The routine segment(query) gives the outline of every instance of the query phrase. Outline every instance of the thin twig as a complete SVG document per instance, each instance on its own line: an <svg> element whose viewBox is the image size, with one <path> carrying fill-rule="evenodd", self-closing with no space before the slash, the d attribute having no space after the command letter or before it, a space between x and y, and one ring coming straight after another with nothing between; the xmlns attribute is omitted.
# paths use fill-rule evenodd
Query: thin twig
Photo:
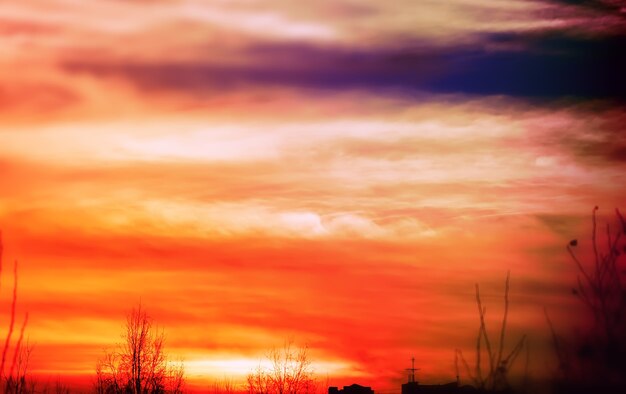
<svg viewBox="0 0 626 394"><path fill-rule="evenodd" d="M599 259L596 240L596 226L597 228L596 219L596 213L598 209L598 206L595 206L592 212L593 231L592 232L592 242L594 253L595 259L596 277L599 277L598 269L599 267Z"/></svg>
<svg viewBox="0 0 626 394"><path fill-rule="evenodd" d="M482 376L481 365L481 348L482 330L482 326L479 330L477 339L476 352L476 380L477 384L480 388L484 386L484 381Z"/></svg>
<svg viewBox="0 0 626 394"><path fill-rule="evenodd" d="M504 312L501 330L500 335L500 340L497 359L496 368L499 367L502 360L502 354L504 345L505 333L507 323L509 304L509 300L508 296L509 292L509 286L510 272L508 270L505 285L505 291L504 302L505 300L504 308Z"/></svg>
<svg viewBox="0 0 626 394"><path fill-rule="evenodd" d="M581 263L575 255L573 251L569 245L566 248L568 252L585 278L592 287L593 287L593 281L589 275L585 270Z"/></svg>
<svg viewBox="0 0 626 394"><path fill-rule="evenodd" d="M2 270L3 262L3 249L4 251L2 236L2 231L0 231L0 289L1 287Z"/></svg>
<svg viewBox="0 0 626 394"><path fill-rule="evenodd" d="M530 347L527 339L526 344L526 359L524 373L523 383L523 387L522 392L525 393L528 391L529 379L529 375L530 355Z"/></svg>
<svg viewBox="0 0 626 394"><path fill-rule="evenodd" d="M17 297L17 285L18 281L17 268L18 265L17 260L14 263L14 280L13 295L11 309L11 315L9 329L5 342L3 350L2 358L0 366L0 377L2 377L4 372L4 368L6 357L14 327L15 319L15 313Z"/></svg>
<svg viewBox="0 0 626 394"><path fill-rule="evenodd" d="M526 335L523 335L519 342L517 344L511 352L506 358L504 362L508 367L512 366L515 360L519 354L521 350L525 344L526 339Z"/></svg>
<svg viewBox="0 0 626 394"><path fill-rule="evenodd" d="M23 323L21 327L20 334L16 347L13 359L10 370L9 377L10 379L13 375L14 367L15 367L19 353L21 352L21 345L23 340L25 329L27 325L29 316L27 312L26 314ZM19 376L19 372L18 370L18 374Z"/></svg>
<svg viewBox="0 0 626 394"><path fill-rule="evenodd" d="M480 329L483 335L488 356L490 369L489 370L489 374L486 380L493 376L494 368L493 361L494 363L493 353L489 339L486 329L485 318L486 309L482 305L480 297L479 288L478 284L476 284L476 299L480 317Z"/></svg>
<svg viewBox="0 0 626 394"><path fill-rule="evenodd" d="M560 346L558 337L555 330L552 322L549 316L546 308L544 306L544 313L552 335L554 349L560 364L560 369L565 370L567 366L565 361L565 357L562 351Z"/></svg>
<svg viewBox="0 0 626 394"><path fill-rule="evenodd" d="M462 352L460 349L457 349L457 352L465 368L467 374L469 378L475 382L478 386L478 382L477 377L473 376L470 369L469 365Z"/></svg>

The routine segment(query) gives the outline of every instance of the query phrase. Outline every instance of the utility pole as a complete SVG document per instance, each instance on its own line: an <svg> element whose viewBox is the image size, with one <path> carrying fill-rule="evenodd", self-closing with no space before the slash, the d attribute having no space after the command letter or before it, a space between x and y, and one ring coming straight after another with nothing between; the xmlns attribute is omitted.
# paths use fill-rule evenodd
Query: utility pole
<svg viewBox="0 0 626 394"><path fill-rule="evenodd" d="M414 363L416 358L412 357L411 362L412 360L412 364L411 368L408 368L405 370L409 372L408 383L415 383L415 372L421 369L417 368L416 370Z"/></svg>

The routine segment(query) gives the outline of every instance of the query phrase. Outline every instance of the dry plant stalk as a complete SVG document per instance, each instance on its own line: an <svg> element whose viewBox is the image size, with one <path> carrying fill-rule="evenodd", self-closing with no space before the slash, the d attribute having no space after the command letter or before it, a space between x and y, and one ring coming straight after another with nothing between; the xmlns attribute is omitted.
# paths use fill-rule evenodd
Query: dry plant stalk
<svg viewBox="0 0 626 394"><path fill-rule="evenodd" d="M26 372L26 368L20 370L18 365L17 376L14 376L15 366L21 359L23 351L22 344L25 330L28 323L28 314L25 315L20 331L20 336L16 345L10 368L8 375L5 375L5 367L8 354L10 350L11 340L14 331L16 316L18 277L18 263L15 259L13 273L14 279L10 315L9 326L2 351L2 358L0 362L0 381L4 382L5 386L5 393L15 392L15 383L19 380L25 381ZM4 248L2 238L2 234L0 231L0 280L2 276L3 260ZM26 350L29 356L32 349L28 347Z"/></svg>
<svg viewBox="0 0 626 394"><path fill-rule="evenodd" d="M478 389L482 390L493 391L508 389L510 388L510 384L508 380L508 374L522 349L526 348L528 357L528 348L526 335L523 335L508 355L504 358L504 346L506 334L509 307L510 273L508 271L505 284L504 305L504 311L497 349L495 352L488 334L485 321L486 309L483 305L480 295L479 284L475 285L476 300L479 316L480 323L476 343L476 357L474 373L460 349L456 349L455 356L455 362L457 373L457 380L459 376L459 369L458 362L461 361L466 373ZM483 354L483 348L488 362L488 367L486 371L482 364ZM484 341L484 347L481 345Z"/></svg>

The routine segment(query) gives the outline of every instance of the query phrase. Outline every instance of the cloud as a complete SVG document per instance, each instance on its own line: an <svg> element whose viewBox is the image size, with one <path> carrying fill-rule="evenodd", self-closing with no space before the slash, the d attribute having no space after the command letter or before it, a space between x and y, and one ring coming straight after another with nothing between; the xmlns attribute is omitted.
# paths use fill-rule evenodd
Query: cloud
<svg viewBox="0 0 626 394"><path fill-rule="evenodd" d="M50 225L64 216L67 222L86 220L101 228L164 232L174 227L186 235L195 231L219 235L262 232L285 236L338 236L389 237L399 234L408 237L444 232L450 217L474 217L543 212L568 213L600 203L612 204L618 197L617 185L623 174L612 150L621 146L609 137L617 138L622 111L615 109L595 111L578 105L537 109L514 101L489 99L457 104L446 102L399 106L397 110L386 109L361 119L356 111L347 118L311 118L297 121L250 117L244 122L204 120L196 114L186 118L175 117L146 120L95 121L49 126L37 126L16 134L9 126L1 131L4 212L15 220L24 220L30 211L43 215ZM68 199L75 201L72 209L82 215L69 214Z"/></svg>
<svg viewBox="0 0 626 394"><path fill-rule="evenodd" d="M580 132L575 134L569 133L561 139L561 143L570 149L576 156L582 160L591 162L600 165L609 165L612 163L622 163L626 162L626 135L623 131L623 125L626 120L626 113L619 111L604 111L603 116L599 116L591 110L587 113L589 117L589 127L586 132Z"/></svg>
<svg viewBox="0 0 626 394"><path fill-rule="evenodd" d="M180 91L195 94L217 94L223 90L241 89L256 86L276 87L285 86L289 87L325 90L366 89L370 90L403 89L415 90L426 79L440 67L431 53L416 54L412 53L399 53L381 54L364 52L360 53L339 49L320 49L308 46L299 46L289 45L282 48L271 48L266 46L251 49L255 52L263 52L263 60L250 64L227 65L216 63L130 63L114 64L86 62L79 60L68 60L63 65L64 69L72 73L85 73L100 77L116 77L126 79L140 88L150 91Z"/></svg>
<svg viewBox="0 0 626 394"><path fill-rule="evenodd" d="M71 108L81 101L80 95L74 89L68 88L65 84L44 82L17 82L14 80L0 86L0 116L7 117L28 116L33 114L42 113L50 114Z"/></svg>
<svg viewBox="0 0 626 394"><path fill-rule="evenodd" d="M573 5L598 11L604 14L611 14L616 15L620 17L624 17L624 7L626 4L623 0L551 0L555 3L559 3L567 5Z"/></svg>
<svg viewBox="0 0 626 394"><path fill-rule="evenodd" d="M97 101L97 92L122 91L121 82L135 86L133 101L153 102L157 96L188 95L196 105L226 92L256 89L289 89L331 93L354 90L408 96L422 101L424 93L479 95L500 95L552 100L564 97L620 100L625 96L622 47L624 18L615 15L617 7L607 2L583 2L585 6L542 1L493 2L459 0L445 6L432 0L418 4L400 2L383 6L372 2L356 6L351 2L322 2L305 12L284 2L266 4L220 2L209 5L195 1L134 3L114 2L83 4L54 1L44 4L4 4L7 57L3 60L13 67L28 68L28 75L45 70L59 79L65 89L85 84L87 79L96 84L90 91L90 101L100 107L113 107L118 97ZM38 88L28 89L37 102ZM351 8L355 11L351 18L342 18ZM86 15L107 15L94 21ZM116 45L122 37L125 46ZM602 6L586 7L590 3Z"/></svg>
<svg viewBox="0 0 626 394"><path fill-rule="evenodd" d="M578 216L570 215L541 214L540 214L536 216L538 220L557 234L566 238L575 238L580 230L582 218Z"/></svg>
<svg viewBox="0 0 626 394"><path fill-rule="evenodd" d="M113 77L126 79L141 89L160 92L179 91L195 94L215 94L221 90L243 89L251 86L284 87L337 91L355 89L386 93L404 92L456 93L478 95L502 95L526 97L533 99L556 99L562 97L611 99L621 101L626 95L626 84L621 70L625 60L619 48L624 46L624 38L620 36L601 38L570 37L566 35L508 34L495 34L484 38L484 44L442 47L418 46L413 48L410 41L400 48L373 47L366 49L351 49L329 45L323 46L304 43L250 44L242 54L246 61L234 64L221 64L217 62L159 62L123 61L118 63L72 59L66 61L63 66L69 73L86 73L100 78ZM500 48L491 51L490 46Z"/></svg>
<svg viewBox="0 0 626 394"><path fill-rule="evenodd" d="M586 167L609 168L623 165L626 142L623 131L623 125L626 118L626 114L622 109L599 102L582 102L578 103L571 103L558 107L552 106L553 112L552 120L544 119L543 125L537 122L536 127L528 127L528 137L542 142L553 149L544 150L537 164L542 164L546 167L563 165L567 161L573 161Z"/></svg>

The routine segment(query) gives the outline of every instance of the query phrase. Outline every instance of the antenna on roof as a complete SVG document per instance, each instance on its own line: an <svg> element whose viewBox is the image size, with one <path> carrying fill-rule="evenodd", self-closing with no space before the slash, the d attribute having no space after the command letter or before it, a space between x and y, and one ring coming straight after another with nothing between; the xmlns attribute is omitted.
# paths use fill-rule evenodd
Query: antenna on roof
<svg viewBox="0 0 626 394"><path fill-rule="evenodd" d="M411 360L412 362L412 367L405 370L409 372L408 381L408 383L415 383L415 372L421 369L417 368L417 370L414 365L415 359L413 356Z"/></svg>

